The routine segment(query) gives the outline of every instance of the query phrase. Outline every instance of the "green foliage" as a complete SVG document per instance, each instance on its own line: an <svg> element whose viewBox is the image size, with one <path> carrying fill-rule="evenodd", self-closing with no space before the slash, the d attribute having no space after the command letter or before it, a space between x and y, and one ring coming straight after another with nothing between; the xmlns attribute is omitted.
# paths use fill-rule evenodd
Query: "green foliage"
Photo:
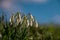
<svg viewBox="0 0 60 40"><path fill-rule="evenodd" d="M0 38L2 40L60 40L60 27L59 27L55 25L47 25L49 26L45 25L41 25L37 28L33 26L29 26L28 29L24 23L22 24L15 25L17 24L15 23L14 22L11 26L9 22L5 22L3 21L4 19L3 15L2 18L0 16L0 35L1 33ZM2 20L1 21L1 19L2 19ZM54 27L55 26L57 27ZM1 37L1 35L2 35L2 36Z"/></svg>

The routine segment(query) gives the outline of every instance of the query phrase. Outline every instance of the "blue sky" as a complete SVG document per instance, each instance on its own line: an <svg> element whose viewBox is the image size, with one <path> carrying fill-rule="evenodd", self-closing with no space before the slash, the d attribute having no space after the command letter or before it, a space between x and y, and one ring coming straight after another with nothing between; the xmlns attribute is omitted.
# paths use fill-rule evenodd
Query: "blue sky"
<svg viewBox="0 0 60 40"><path fill-rule="evenodd" d="M10 16L12 12L17 12L18 11L22 13L28 14L30 12L34 17L35 15L36 20L41 23L47 23L52 21L52 22L56 23L60 23L60 0L4 0L6 1L3 0L1 4L0 2L0 15L3 9L4 13L6 13L9 19L9 14Z"/></svg>

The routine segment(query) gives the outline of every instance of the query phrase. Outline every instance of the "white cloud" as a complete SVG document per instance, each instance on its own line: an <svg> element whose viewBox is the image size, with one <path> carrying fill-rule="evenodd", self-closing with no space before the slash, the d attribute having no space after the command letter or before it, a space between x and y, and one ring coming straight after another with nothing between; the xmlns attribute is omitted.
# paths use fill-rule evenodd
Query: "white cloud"
<svg viewBox="0 0 60 40"><path fill-rule="evenodd" d="M4 0L1 2L1 6L4 8L11 8L12 4L13 3L9 0Z"/></svg>
<svg viewBox="0 0 60 40"><path fill-rule="evenodd" d="M0 8L2 8L2 11L6 14L9 16L12 14L10 13L16 13L18 10L20 12L22 9L23 8L19 5L15 4L16 1L12 0L4 0L2 1L0 6L2 6ZM17 1L17 3L18 3L18 2ZM7 14L7 13L8 13L9 14Z"/></svg>
<svg viewBox="0 0 60 40"><path fill-rule="evenodd" d="M0 5L3 9L4 11L5 9L11 11L11 12L15 12L20 10L21 7L22 9L22 7L18 5L17 7L17 4L13 4L18 0L13 1L15 0L4 0L0 3L2 4ZM17 1L17 3L18 3L18 2Z"/></svg>

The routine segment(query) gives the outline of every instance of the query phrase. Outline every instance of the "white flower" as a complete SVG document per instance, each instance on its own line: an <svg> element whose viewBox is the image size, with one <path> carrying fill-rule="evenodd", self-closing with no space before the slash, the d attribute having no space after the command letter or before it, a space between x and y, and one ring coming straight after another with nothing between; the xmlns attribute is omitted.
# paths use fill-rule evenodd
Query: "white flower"
<svg viewBox="0 0 60 40"><path fill-rule="evenodd" d="M19 23L19 19L16 19L17 23L18 26Z"/></svg>
<svg viewBox="0 0 60 40"><path fill-rule="evenodd" d="M33 24L32 20L31 22L30 20L30 26L34 25Z"/></svg>
<svg viewBox="0 0 60 40"><path fill-rule="evenodd" d="M20 23L22 24L23 23L23 19L22 18Z"/></svg>
<svg viewBox="0 0 60 40"><path fill-rule="evenodd" d="M24 16L23 19L23 23L26 24L27 20L27 16Z"/></svg>
<svg viewBox="0 0 60 40"><path fill-rule="evenodd" d="M26 24L28 28L29 24L29 20L27 20L27 24Z"/></svg>
<svg viewBox="0 0 60 40"><path fill-rule="evenodd" d="M11 21L11 17L9 21L10 23Z"/></svg>
<svg viewBox="0 0 60 40"><path fill-rule="evenodd" d="M37 29L38 26L38 22L36 20L35 22L35 26Z"/></svg>
<svg viewBox="0 0 60 40"><path fill-rule="evenodd" d="M33 22L34 20L34 18L31 13L30 18Z"/></svg>
<svg viewBox="0 0 60 40"><path fill-rule="evenodd" d="M34 18L31 13L30 15L30 26L33 26Z"/></svg>
<svg viewBox="0 0 60 40"><path fill-rule="evenodd" d="M21 15L19 13L16 17L17 26L21 21Z"/></svg>
<svg viewBox="0 0 60 40"><path fill-rule="evenodd" d="M12 15L12 16L9 21L10 21L11 24L14 23L14 15Z"/></svg>
<svg viewBox="0 0 60 40"><path fill-rule="evenodd" d="M18 17L20 22L21 22L21 15L19 13Z"/></svg>
<svg viewBox="0 0 60 40"><path fill-rule="evenodd" d="M10 21L10 24L12 24L11 17L9 21Z"/></svg>

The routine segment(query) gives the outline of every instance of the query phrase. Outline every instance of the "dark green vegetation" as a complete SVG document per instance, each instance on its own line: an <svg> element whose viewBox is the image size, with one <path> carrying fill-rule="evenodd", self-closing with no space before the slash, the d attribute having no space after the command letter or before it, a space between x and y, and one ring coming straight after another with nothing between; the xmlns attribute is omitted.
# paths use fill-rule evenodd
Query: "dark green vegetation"
<svg viewBox="0 0 60 40"><path fill-rule="evenodd" d="M39 27L35 28L37 27L31 26L30 26L27 28L24 23L22 24L15 25L17 24L15 23L14 22L11 26L9 22L6 21L8 20L4 20L4 16L2 15L0 18L0 40L60 40L60 26L58 25L51 24L47 25L39 25Z"/></svg>

